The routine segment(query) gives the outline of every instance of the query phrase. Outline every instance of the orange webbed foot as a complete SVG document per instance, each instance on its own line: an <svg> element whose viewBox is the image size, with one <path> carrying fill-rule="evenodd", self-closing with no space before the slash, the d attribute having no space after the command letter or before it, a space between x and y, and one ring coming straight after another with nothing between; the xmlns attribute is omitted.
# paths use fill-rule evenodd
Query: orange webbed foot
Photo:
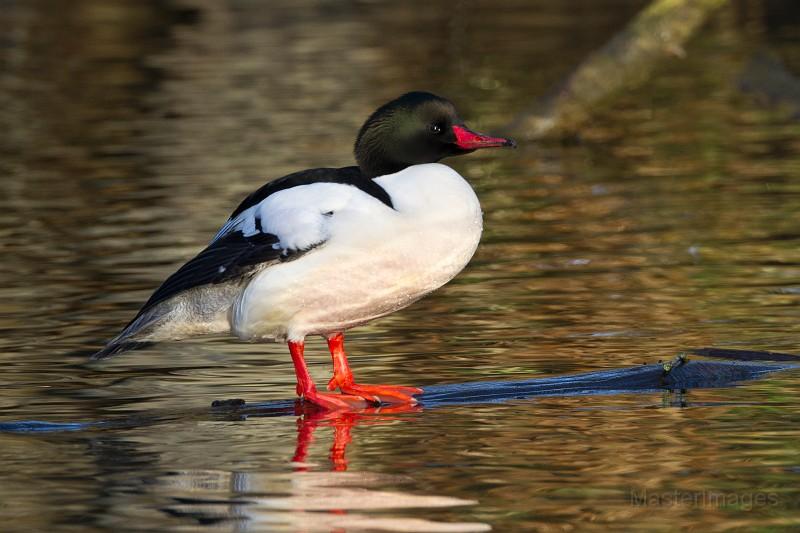
<svg viewBox="0 0 800 533"><path fill-rule="evenodd" d="M374 385L350 383L341 383L334 377L328 382L328 390L334 390L338 387L344 395L348 395L360 397L366 400L380 404L384 403L391 404L416 404L419 402L412 396L422 394L423 390L415 387L387 385Z"/></svg>
<svg viewBox="0 0 800 533"><path fill-rule="evenodd" d="M371 400L355 395L322 393L315 390L304 392L302 398L303 402L308 402L321 408L327 410L335 411L340 410L358 410L368 408L373 402Z"/></svg>

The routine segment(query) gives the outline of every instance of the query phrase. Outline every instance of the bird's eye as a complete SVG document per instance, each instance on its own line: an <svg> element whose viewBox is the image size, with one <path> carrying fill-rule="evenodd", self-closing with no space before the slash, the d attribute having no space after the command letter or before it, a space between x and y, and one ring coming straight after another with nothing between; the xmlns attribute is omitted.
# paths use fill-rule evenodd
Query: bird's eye
<svg viewBox="0 0 800 533"><path fill-rule="evenodd" d="M429 127L430 132L436 135L440 134L443 132L443 128L441 124L430 124Z"/></svg>

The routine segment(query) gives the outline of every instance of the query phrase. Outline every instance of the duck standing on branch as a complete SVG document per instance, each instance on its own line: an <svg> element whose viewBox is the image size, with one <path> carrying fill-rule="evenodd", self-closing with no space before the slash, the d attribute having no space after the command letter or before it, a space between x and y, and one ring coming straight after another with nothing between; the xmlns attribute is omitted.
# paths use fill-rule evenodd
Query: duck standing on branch
<svg viewBox="0 0 800 533"><path fill-rule="evenodd" d="M454 170L436 161L484 148L515 146L512 140L475 133L463 125L452 102L427 92L410 92L382 106L373 113L359 131L355 147L356 167L306 169L267 183L243 200L207 247L166 280L119 335L92 357L98 360L155 342L204 334L229 332L246 341L287 341L297 376L297 392L305 401L327 409L357 408L380 403L415 403L413 396L423 390L411 387L356 384L343 348L344 331L405 307L448 282L469 263L483 230L480 204L470 185ZM304 361L304 338L309 335L325 336L333 359L334 374L327 387L342 394L318 392Z"/></svg>

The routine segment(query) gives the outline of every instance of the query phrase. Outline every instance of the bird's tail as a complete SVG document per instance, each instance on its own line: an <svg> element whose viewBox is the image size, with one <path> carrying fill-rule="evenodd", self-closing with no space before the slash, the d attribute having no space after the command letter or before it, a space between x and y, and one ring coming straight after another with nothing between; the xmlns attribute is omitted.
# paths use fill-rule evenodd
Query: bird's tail
<svg viewBox="0 0 800 533"><path fill-rule="evenodd" d="M141 341L124 341L124 340L117 342L116 339L110 342L103 348L90 357L91 360L99 360L108 358L132 350L143 348L153 344L153 342Z"/></svg>
<svg viewBox="0 0 800 533"><path fill-rule="evenodd" d="M228 332L229 328L227 317L228 311L238 290L238 285L228 284L202 286L150 307L145 306L127 326L101 350L91 356L92 360L105 359L128 351L142 348L156 342L182 339L195 335Z"/></svg>
<svg viewBox="0 0 800 533"><path fill-rule="evenodd" d="M95 360L105 359L132 350L143 348L163 339L156 338L153 334L158 325L167 317L169 308L163 305L148 309L144 309L114 338L107 343L105 347L92 355L90 359Z"/></svg>

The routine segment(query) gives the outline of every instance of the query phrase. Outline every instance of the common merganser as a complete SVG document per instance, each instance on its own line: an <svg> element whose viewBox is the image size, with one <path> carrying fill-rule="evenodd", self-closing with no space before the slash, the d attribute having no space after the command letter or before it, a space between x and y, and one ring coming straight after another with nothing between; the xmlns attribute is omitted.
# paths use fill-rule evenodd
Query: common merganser
<svg viewBox="0 0 800 533"><path fill-rule="evenodd" d="M205 249L165 280L121 333L92 357L98 360L155 342L213 333L231 333L243 340L287 342L297 377L297 393L303 400L327 409L357 408L380 403L415 403L421 388L355 383L343 346L344 331L403 308L448 282L465 267L476 249L482 230L482 214L479 201L470 185L453 169L437 162L445 157L465 154L481 148L516 146L512 140L473 132L463 125L452 102L428 92L410 92L378 108L360 128L354 149L357 166L303 170L269 182L244 199ZM310 334L326 337L335 372L327 387L342 394L318 392L304 361L304 338Z"/></svg>

